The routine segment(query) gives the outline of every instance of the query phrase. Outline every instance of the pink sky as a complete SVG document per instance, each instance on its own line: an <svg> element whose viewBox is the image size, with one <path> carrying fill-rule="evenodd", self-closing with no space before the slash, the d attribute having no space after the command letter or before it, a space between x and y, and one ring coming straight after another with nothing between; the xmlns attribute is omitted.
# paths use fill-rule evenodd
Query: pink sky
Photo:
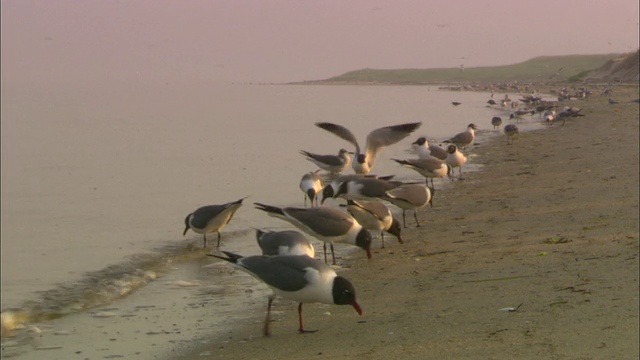
<svg viewBox="0 0 640 360"><path fill-rule="evenodd" d="M468 0L431 0L415 1L393 0L348 0L332 1L254 0L1 0L2 81L30 78L73 79L129 79L133 77L154 79L250 82L282 82L321 79L363 68L417 68L502 65L516 63L541 55L592 54L632 52L638 49L638 0Z"/></svg>

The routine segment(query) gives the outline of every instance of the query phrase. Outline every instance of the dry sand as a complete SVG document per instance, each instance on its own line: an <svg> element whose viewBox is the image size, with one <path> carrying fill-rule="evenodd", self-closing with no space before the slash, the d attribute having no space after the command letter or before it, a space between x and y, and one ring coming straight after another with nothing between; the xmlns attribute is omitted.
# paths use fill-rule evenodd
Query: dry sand
<svg viewBox="0 0 640 360"><path fill-rule="evenodd" d="M581 107L587 116L569 121L562 127L557 124L546 130L520 134L510 147L503 136L493 143L478 144L471 152L475 155L473 161L485 164L483 171L467 174L465 181L456 181L451 189L436 194L433 207L419 213L423 227L404 230L405 245L388 241L387 249L376 249L372 261L355 254L349 268L339 271L354 283L365 314L360 317L350 306L304 305L305 327L320 331L302 335L297 333L297 305L282 298L274 302L277 313L270 338L260 337L263 312L255 312L252 322L240 320L225 339L213 339L203 347L196 345L188 358L276 359L377 359L390 358L413 359L638 359L638 102L638 88L615 88L614 96L621 103L609 106L607 96L593 95L590 99L570 102L572 106Z"/></svg>

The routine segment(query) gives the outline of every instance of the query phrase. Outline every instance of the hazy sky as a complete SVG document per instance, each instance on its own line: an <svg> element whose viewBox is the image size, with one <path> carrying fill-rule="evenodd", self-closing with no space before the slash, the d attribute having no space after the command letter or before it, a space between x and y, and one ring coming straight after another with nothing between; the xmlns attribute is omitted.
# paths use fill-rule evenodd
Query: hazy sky
<svg viewBox="0 0 640 360"><path fill-rule="evenodd" d="M132 77L164 79L194 79L242 82L279 82L321 79L362 68L401 68L466 67L512 64L541 55L593 54L630 52L638 49L638 0L632 0L366 0L335 0L329 1L279 0L1 0L2 75L7 81L20 78L127 79Z"/></svg>

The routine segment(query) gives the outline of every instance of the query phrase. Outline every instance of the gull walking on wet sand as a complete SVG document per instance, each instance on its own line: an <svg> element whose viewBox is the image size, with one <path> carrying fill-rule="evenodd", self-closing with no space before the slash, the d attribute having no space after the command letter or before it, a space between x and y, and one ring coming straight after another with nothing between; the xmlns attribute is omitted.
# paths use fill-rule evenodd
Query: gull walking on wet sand
<svg viewBox="0 0 640 360"><path fill-rule="evenodd" d="M463 132L457 134L453 137L442 142L446 143L450 143L455 145L463 149L472 144L475 138L475 130L479 129L475 124L471 123L467 126L467 130Z"/></svg>
<svg viewBox="0 0 640 360"><path fill-rule="evenodd" d="M421 184L406 184L388 191L384 199L397 206L402 209L403 227L406 227L405 214L406 210L413 210L416 223L416 227L421 227L417 217L417 210L423 208L428 204L432 204L433 194L435 193L435 189L429 187Z"/></svg>
<svg viewBox="0 0 640 360"><path fill-rule="evenodd" d="M234 214L241 206L243 200L247 198L245 197L236 201L220 205L210 205L201 207L186 216L185 221L185 229L182 236L186 235L187 231L190 229L199 234L203 234L204 243L203 247L206 248L207 244L206 233L217 232L218 236L218 242L216 248L219 248L221 236L220 231L226 224L230 222Z"/></svg>
<svg viewBox="0 0 640 360"><path fill-rule="evenodd" d="M302 255L251 256L245 257L229 252L222 251L227 257L211 254L207 255L227 261L269 286L274 293L268 297L267 313L263 327L263 336L270 336L271 308L274 297L278 296L298 302L299 327L298 332L303 334L317 331L303 328L302 309L303 303L320 303L340 305L351 305L360 316L363 312L356 299L355 287L345 278L337 275L331 267L315 259Z"/></svg>

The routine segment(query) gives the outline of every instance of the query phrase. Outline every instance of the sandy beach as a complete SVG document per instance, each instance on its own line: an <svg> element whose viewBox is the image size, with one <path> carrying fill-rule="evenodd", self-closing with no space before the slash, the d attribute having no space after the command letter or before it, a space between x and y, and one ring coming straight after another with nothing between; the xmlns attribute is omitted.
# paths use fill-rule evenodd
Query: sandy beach
<svg viewBox="0 0 640 360"><path fill-rule="evenodd" d="M302 335L297 333L297 304L280 298L273 303L276 314L271 338L260 337L264 308L248 320L240 320L224 339L212 339L206 344L194 344L189 359L218 358L235 359L288 358L377 359L387 358L436 359L637 359L638 355L638 105L638 88L615 88L616 105L609 105L606 96L593 95L590 99L570 102L572 106L581 107L586 116L568 121L564 127L557 123L545 130L520 134L509 147L504 136L491 143L478 144L472 149L473 161L484 164L483 171L467 174L464 181L456 181L452 189L436 194L433 207L420 211L421 228L405 228L404 245L389 241L386 249L376 248L372 261L355 255L339 273L351 280L356 288L364 313L361 317L349 307L308 304L304 306L305 326L319 331Z"/></svg>

